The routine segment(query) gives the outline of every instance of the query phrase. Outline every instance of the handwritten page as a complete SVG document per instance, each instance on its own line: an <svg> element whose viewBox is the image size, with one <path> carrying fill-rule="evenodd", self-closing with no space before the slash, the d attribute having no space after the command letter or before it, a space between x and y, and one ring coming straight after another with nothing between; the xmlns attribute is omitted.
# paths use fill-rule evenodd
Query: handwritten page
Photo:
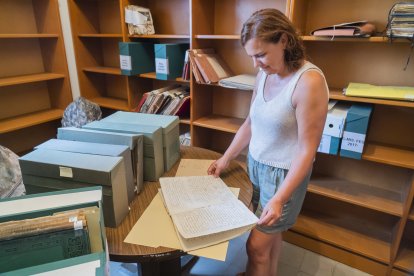
<svg viewBox="0 0 414 276"><path fill-rule="evenodd" d="M242 203L233 195L225 183L219 178L215 178L212 176L191 176L189 177L178 177L160 178L162 197L167 210L172 218L175 227L182 246L185 251L193 250L222 242L235 237L251 229L258 221L257 217Z"/></svg>
<svg viewBox="0 0 414 276"><path fill-rule="evenodd" d="M175 176L200 176L207 175L207 171L209 167L214 161L215 160L199 159L181 159L180 163Z"/></svg>

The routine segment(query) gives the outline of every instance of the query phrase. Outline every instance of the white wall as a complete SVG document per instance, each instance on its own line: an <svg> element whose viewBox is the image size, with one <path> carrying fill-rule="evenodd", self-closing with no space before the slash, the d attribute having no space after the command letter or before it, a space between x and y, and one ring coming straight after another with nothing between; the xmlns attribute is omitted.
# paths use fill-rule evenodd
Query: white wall
<svg viewBox="0 0 414 276"><path fill-rule="evenodd" d="M76 63L73 45L72 33L70 24L68 7L67 0L58 0L60 14L65 47L68 66L69 72L70 82L73 98L74 100L80 95L80 91L78 77L76 67Z"/></svg>

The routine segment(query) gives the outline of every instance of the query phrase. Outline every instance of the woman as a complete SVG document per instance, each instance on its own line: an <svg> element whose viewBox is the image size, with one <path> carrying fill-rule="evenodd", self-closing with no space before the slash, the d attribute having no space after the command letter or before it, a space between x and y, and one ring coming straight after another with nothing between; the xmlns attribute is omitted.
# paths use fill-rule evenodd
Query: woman
<svg viewBox="0 0 414 276"><path fill-rule="evenodd" d="M254 66L260 69L256 79L256 83L251 102L250 113L236 134L231 144L222 157L211 164L207 172L217 177L244 148L249 146L248 163L249 176L253 184L253 204L259 219L258 225L251 232L247 242L248 261L245 275L276 275L282 240L281 233L293 226L302 206L314 159L321 137L327 113L328 89L323 73L314 65L306 60L303 46L293 25L283 13L274 9L264 9L256 12L244 23L241 33L241 42L247 54L252 57Z"/></svg>

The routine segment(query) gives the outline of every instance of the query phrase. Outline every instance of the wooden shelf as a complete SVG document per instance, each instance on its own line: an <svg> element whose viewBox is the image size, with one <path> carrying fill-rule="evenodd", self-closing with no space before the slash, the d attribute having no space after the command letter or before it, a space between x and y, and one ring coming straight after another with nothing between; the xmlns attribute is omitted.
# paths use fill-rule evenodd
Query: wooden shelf
<svg viewBox="0 0 414 276"><path fill-rule="evenodd" d="M297 220L292 230L328 243L353 252L373 259L384 263L388 263L390 259L390 242L385 241L375 236L382 235L383 229L374 229L379 233L372 233L372 235L367 235L351 230L351 229L356 227L357 222L348 220L346 217L336 218L318 213L312 212L306 212L302 211ZM335 219L340 221L342 224L346 223L352 227L346 228L342 227L335 224ZM365 229L366 225L360 224L361 229Z"/></svg>
<svg viewBox="0 0 414 276"><path fill-rule="evenodd" d="M181 34L182 35L174 34L155 34L151 35L131 35L128 37L133 38L138 38L155 39L189 39L190 37L189 35Z"/></svg>
<svg viewBox="0 0 414 276"><path fill-rule="evenodd" d="M61 79L65 77L65 75L63 74L51 73L41 73L37 74L34 74L26 75L11 77L4 78L0 78L0 87L5 86L16 85L20 84L37 82L44 81L59 79Z"/></svg>
<svg viewBox="0 0 414 276"><path fill-rule="evenodd" d="M87 67L83 68L83 71L88 72L104 74L115 75L121 75L121 71L120 68L114 67Z"/></svg>
<svg viewBox="0 0 414 276"><path fill-rule="evenodd" d="M308 187L309 192L345 202L382 212L401 217L403 213L403 205L401 201L401 194L376 187L334 178L325 176L314 176L313 175Z"/></svg>
<svg viewBox="0 0 414 276"><path fill-rule="evenodd" d="M209 116L200 118L194 121L193 120L193 125L223 131L225 132L236 133L237 131L243 123L244 119L218 115L211 115Z"/></svg>
<svg viewBox="0 0 414 276"><path fill-rule="evenodd" d="M49 109L51 110L46 110L10 118L4 120L0 120L0 133L5 133L25 128L37 125L55 120L62 118L63 114L63 109Z"/></svg>
<svg viewBox="0 0 414 276"><path fill-rule="evenodd" d="M118 38L122 39L123 38L122 34L78 34L78 37L83 38Z"/></svg>
<svg viewBox="0 0 414 276"><path fill-rule="evenodd" d="M190 119L188 118L180 118L180 123L190 125L191 123L190 124Z"/></svg>
<svg viewBox="0 0 414 276"><path fill-rule="evenodd" d="M24 39L31 38L57 38L60 36L57 34L0 34L0 38L6 38L16 39L20 38Z"/></svg>
<svg viewBox="0 0 414 276"><path fill-rule="evenodd" d="M228 40L240 40L240 35L195 35L195 38L198 39L214 39L221 40L219 39Z"/></svg>
<svg viewBox="0 0 414 276"><path fill-rule="evenodd" d="M367 38L359 37L334 37L332 40L332 37L328 37L306 36L302 36L302 40L305 41L316 41L337 42L360 42L381 43L390 43L391 41L388 37L371 37ZM394 42L399 43L409 43L409 39L395 38L397 39L392 39L393 44Z"/></svg>
<svg viewBox="0 0 414 276"><path fill-rule="evenodd" d="M154 72L149 72L151 73L147 73L136 75L139 77L143 78L156 79L156 73ZM189 83L189 80L184 80L180 77L173 80L173 81Z"/></svg>
<svg viewBox="0 0 414 276"><path fill-rule="evenodd" d="M377 144L367 144L362 155L362 159L371 161L405 168L414 169L414 151L385 146Z"/></svg>
<svg viewBox="0 0 414 276"><path fill-rule="evenodd" d="M339 89L334 89L330 90L330 99L337 100L346 101L359 102L377 104L394 106L414 108L414 102L410 101L389 100L372 98L360 97L352 97L343 95L341 90Z"/></svg>
<svg viewBox="0 0 414 276"><path fill-rule="evenodd" d="M97 97L89 99L93 102L98 104L99 106L112 109L118 110L129 111L127 100L111 98L107 97Z"/></svg>
<svg viewBox="0 0 414 276"><path fill-rule="evenodd" d="M395 267L408 271L414 271L414 261L413 263L414 257L414 242L412 241L407 240L403 240L401 247L396 260L394 264Z"/></svg>

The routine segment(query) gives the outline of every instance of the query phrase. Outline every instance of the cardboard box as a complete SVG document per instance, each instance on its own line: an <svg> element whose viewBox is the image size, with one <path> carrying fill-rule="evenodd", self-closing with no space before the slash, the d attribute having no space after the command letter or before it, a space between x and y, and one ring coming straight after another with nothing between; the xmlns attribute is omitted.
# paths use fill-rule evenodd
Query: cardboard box
<svg viewBox="0 0 414 276"><path fill-rule="evenodd" d="M357 159L361 159L364 145L370 117L373 109L373 106L369 104L353 104L349 110L347 115L344 132L341 145L340 156L352 158Z"/></svg>
<svg viewBox="0 0 414 276"><path fill-rule="evenodd" d="M19 163L21 168L23 181L24 182L27 194L32 194L53 191L59 191L76 188L95 186L102 186L104 197L104 201L103 208L106 226L109 227L117 227L128 213L128 200L125 175L125 168L123 159L120 157L102 156L60 151L37 149L19 158Z"/></svg>
<svg viewBox="0 0 414 276"><path fill-rule="evenodd" d="M121 123L117 123L101 121L94 121L83 126L84 129L88 129L95 130L104 131L121 133L140 134L144 135L144 149L143 153L144 157L144 180L153 181L157 181L161 177L164 172L162 137L162 130L160 127L145 125L141 125Z"/></svg>
<svg viewBox="0 0 414 276"><path fill-rule="evenodd" d="M339 150L340 141L341 139L337 137L335 137L328 135L323 134L321 138L320 144L317 151L323 153L335 155L337 155Z"/></svg>
<svg viewBox="0 0 414 276"><path fill-rule="evenodd" d="M0 222L13 221L50 215L64 211L73 210L83 208L86 212L91 253L89 254L57 261L53 261L39 265L6 271L4 265L0 268L2 275L30 275L42 273L47 273L50 275L108 275L108 269L107 264L108 262L105 231L102 213L102 205L101 201L102 193L100 187L91 187L83 189L75 189L58 192L29 195L13 198L0 199ZM12 259L17 261L21 260L25 261L30 257L27 252L19 252L14 251L8 253ZM52 252L48 250L46 252L39 248L37 254L51 254ZM52 249L56 250L56 246Z"/></svg>
<svg viewBox="0 0 414 276"><path fill-rule="evenodd" d="M133 172L132 161L130 150L128 146L123 145L103 144L86 142L54 139L51 139L35 147L35 149L55 150L60 151L80 153L98 155L118 157L122 157L124 161L126 176L128 199L128 203L131 203L135 196L135 181Z"/></svg>
<svg viewBox="0 0 414 276"><path fill-rule="evenodd" d="M188 43L170 43L168 44L154 44L155 58L155 62L156 78L158 79L165 80L174 79L182 76L185 54L186 50L190 48Z"/></svg>
<svg viewBox="0 0 414 276"><path fill-rule="evenodd" d="M154 47L152 43L137 42L119 42L120 62L121 75L133 75L151 72L155 71L154 51Z"/></svg>
<svg viewBox="0 0 414 276"><path fill-rule="evenodd" d="M339 150L339 146L343 135L343 131L345 126L345 122L348 110L351 105L347 103L339 103L335 100L334 102L330 101L329 108L327 116L324 127L323 133L320 144L318 148L318 152L335 155L337 155Z"/></svg>
<svg viewBox="0 0 414 276"><path fill-rule="evenodd" d="M131 158L133 165L133 170L134 178L136 186L136 192L138 193L142 190L143 186L143 165L144 161L143 156L143 135L138 134L122 133L107 132L83 129L79 128L71 127L67 127L65 128L59 128L57 136L58 139L76 141L90 142L103 144L124 145L129 147L130 151Z"/></svg>
<svg viewBox="0 0 414 276"><path fill-rule="evenodd" d="M174 164L179 160L180 156L179 124L179 116L173 116L154 114L147 114L143 113L131 112L118 111L100 120L106 122L120 123L124 123L142 125L158 126L162 128L163 144L164 170L169 171Z"/></svg>

